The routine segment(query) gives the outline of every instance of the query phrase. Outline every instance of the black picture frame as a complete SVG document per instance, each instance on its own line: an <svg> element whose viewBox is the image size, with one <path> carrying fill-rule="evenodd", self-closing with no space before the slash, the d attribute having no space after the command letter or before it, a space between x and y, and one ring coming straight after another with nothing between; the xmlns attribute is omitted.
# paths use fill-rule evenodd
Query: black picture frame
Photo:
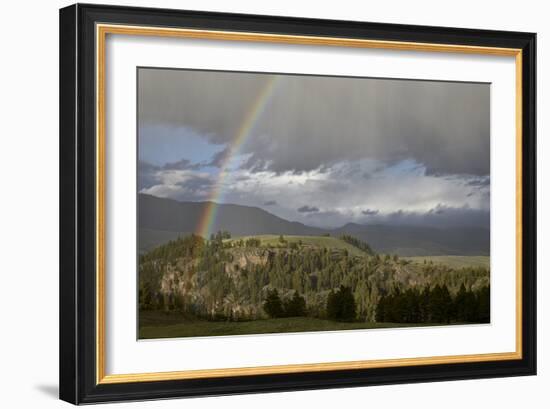
<svg viewBox="0 0 550 409"><path fill-rule="evenodd" d="M60 9L60 334L60 399L76 404L117 401L300 390L527 375L536 375L536 90L536 34L528 33L342 21L174 10L78 4ZM103 384L97 382L96 329L96 133L96 75L95 71L96 45L96 23L105 23L165 27L181 27L213 30L412 42L423 43L512 48L522 49L522 135L522 314L522 359L496 361L442 364L278 374Z"/></svg>

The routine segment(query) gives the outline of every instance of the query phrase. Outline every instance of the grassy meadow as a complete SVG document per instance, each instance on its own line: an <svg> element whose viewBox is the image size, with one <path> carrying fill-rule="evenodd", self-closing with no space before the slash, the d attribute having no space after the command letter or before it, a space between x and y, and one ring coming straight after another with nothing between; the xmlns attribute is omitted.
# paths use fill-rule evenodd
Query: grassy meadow
<svg viewBox="0 0 550 409"><path fill-rule="evenodd" d="M336 237L328 236L313 236L287 235L283 236L285 242L281 244L280 235L256 235L254 236L249 236L237 237L225 240L227 242L234 243L240 240L246 241L251 238L259 239L262 247L285 248L292 244L296 244L303 248L327 248L337 250L347 250L350 255L355 256L364 256L364 252L356 247Z"/></svg>
<svg viewBox="0 0 550 409"><path fill-rule="evenodd" d="M309 317L298 317L276 318L237 322L233 321L213 321L184 319L181 314L148 311L140 313L139 339L212 336L281 333L349 330L389 328L434 325L438 324L411 324L364 322L337 322L329 320Z"/></svg>
<svg viewBox="0 0 550 409"><path fill-rule="evenodd" d="M405 257L402 258L419 264L430 263L449 266L448 267L456 269L463 268L475 268L479 267L488 269L490 266L490 256L465 256L445 255L443 256L427 256Z"/></svg>

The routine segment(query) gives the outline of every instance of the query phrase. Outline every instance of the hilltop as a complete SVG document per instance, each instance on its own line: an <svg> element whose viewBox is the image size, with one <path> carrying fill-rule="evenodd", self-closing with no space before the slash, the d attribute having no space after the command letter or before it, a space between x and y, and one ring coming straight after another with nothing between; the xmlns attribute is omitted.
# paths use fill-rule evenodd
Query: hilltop
<svg viewBox="0 0 550 409"><path fill-rule="evenodd" d="M297 246L295 249L319 249L326 248L335 251L339 251L346 250L350 255L355 256L362 257L369 254L338 237L326 236L312 236L290 235L257 235L255 236L248 236L238 237L226 240L227 243L235 243L241 240L246 241L250 239L254 239L259 240L259 247L264 247L274 249L282 249L291 248Z"/></svg>

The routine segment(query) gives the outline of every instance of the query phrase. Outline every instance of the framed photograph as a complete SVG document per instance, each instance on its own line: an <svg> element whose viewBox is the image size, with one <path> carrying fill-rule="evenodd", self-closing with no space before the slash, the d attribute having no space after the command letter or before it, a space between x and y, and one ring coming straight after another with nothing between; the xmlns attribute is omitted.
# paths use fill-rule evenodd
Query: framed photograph
<svg viewBox="0 0 550 409"><path fill-rule="evenodd" d="M74 5L60 10L60 398L76 404L97 402L342 387L536 374L535 34L527 33L90 5Z"/></svg>

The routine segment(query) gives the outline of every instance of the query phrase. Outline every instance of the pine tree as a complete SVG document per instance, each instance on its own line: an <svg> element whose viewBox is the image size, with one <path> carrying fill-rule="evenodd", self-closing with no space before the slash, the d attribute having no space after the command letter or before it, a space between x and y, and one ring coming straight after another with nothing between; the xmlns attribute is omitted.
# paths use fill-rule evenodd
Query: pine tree
<svg viewBox="0 0 550 409"><path fill-rule="evenodd" d="M351 288L341 285L338 291L336 292L331 291L327 300L327 305L326 309L328 318L340 321L353 321L356 317L356 307L354 297Z"/></svg>
<svg viewBox="0 0 550 409"><path fill-rule="evenodd" d="M483 323L490 323L490 286L483 286L479 292L477 297L478 301L478 314L477 321Z"/></svg>
<svg viewBox="0 0 550 409"><path fill-rule="evenodd" d="M139 295L139 304L140 310L148 310L152 308L152 295L150 286L148 282L142 282L141 284L140 282Z"/></svg>
<svg viewBox="0 0 550 409"><path fill-rule="evenodd" d="M378 303L376 310L376 322L385 322L386 320L386 306L387 300L385 295L382 295Z"/></svg>
<svg viewBox="0 0 550 409"><path fill-rule="evenodd" d="M296 290L291 299L284 303L284 315L288 317L304 316L306 312L306 303L304 297L300 296L300 295Z"/></svg>
<svg viewBox="0 0 550 409"><path fill-rule="evenodd" d="M462 283L458 292L455 298L455 306L456 318L458 322L465 322L468 320L467 313L467 304L466 306L467 298L467 292L464 283Z"/></svg>
<svg viewBox="0 0 550 409"><path fill-rule="evenodd" d="M273 289L273 290L269 291L263 306L264 310L270 317L275 318L281 318L284 314L282 303L277 290Z"/></svg>

